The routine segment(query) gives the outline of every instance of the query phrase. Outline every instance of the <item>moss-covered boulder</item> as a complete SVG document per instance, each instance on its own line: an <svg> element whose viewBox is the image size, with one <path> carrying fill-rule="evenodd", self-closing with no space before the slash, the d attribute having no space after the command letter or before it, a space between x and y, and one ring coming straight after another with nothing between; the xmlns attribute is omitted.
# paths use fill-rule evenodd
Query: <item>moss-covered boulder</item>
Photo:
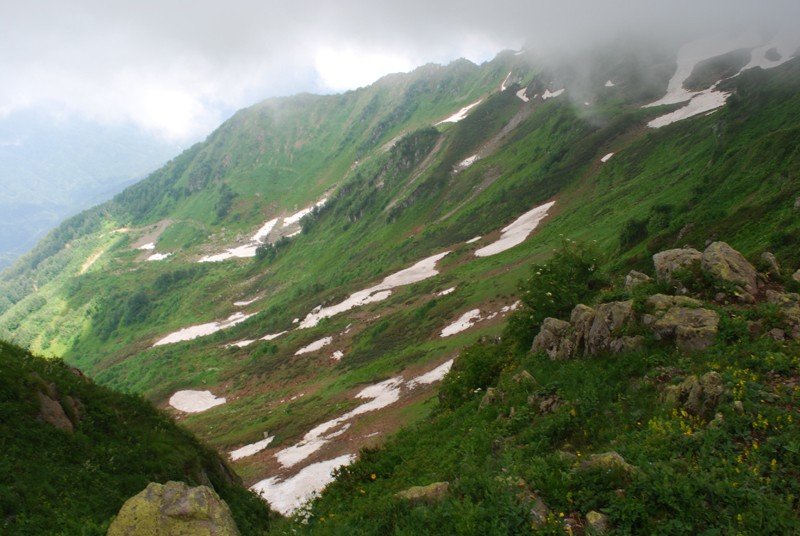
<svg viewBox="0 0 800 536"><path fill-rule="evenodd" d="M717 241L711 244L704 250L701 260L702 269L716 279L735 285L748 294L754 295L758 292L757 281L757 271L741 254L726 243Z"/></svg>
<svg viewBox="0 0 800 536"><path fill-rule="evenodd" d="M414 504L432 504L441 501L446 495L449 489L449 482L435 482L426 486L415 486L397 493L396 497Z"/></svg>
<svg viewBox="0 0 800 536"><path fill-rule="evenodd" d="M206 486L189 487L185 483L171 481L164 484L152 483L144 490L126 502L108 529L108 536L238 536L239 532L227 505L213 490Z"/></svg>
<svg viewBox="0 0 800 536"><path fill-rule="evenodd" d="M692 375L677 385L667 387L664 396L665 402L674 407L678 407L685 410L690 414L708 419L714 415L717 406L725 394L725 388L723 380L720 374L716 372L709 372L699 377Z"/></svg>

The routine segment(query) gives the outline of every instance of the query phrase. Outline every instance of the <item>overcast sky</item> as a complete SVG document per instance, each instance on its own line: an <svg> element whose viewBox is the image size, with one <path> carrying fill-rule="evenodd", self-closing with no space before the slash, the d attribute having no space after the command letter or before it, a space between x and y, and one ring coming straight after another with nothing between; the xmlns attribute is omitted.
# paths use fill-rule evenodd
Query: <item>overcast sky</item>
<svg viewBox="0 0 800 536"><path fill-rule="evenodd" d="M585 45L627 30L661 36L706 28L711 31L738 24L800 22L800 0L585 0L511 1L489 0L409 0L390 2L362 0L293 1L255 0L3 0L0 4L0 118L23 109L47 110L56 118L71 114L104 124L131 123L172 140L189 141L204 136L234 110L267 97L301 92L336 92L365 85L390 72L406 71L430 61L444 63L462 56L480 63L505 48L517 49L524 43L544 51Z"/></svg>

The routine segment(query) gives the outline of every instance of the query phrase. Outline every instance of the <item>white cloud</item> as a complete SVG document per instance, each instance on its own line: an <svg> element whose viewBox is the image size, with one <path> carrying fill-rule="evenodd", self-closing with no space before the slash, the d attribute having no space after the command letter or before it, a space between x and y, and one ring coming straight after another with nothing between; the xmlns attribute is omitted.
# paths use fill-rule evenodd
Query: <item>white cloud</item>
<svg viewBox="0 0 800 536"><path fill-rule="evenodd" d="M365 86L370 84L385 74L397 72L407 72L415 67L414 61L399 54L391 53L369 52L352 47L335 49L331 47L323 47L317 51L314 57L314 65L323 86L328 90L339 91Z"/></svg>

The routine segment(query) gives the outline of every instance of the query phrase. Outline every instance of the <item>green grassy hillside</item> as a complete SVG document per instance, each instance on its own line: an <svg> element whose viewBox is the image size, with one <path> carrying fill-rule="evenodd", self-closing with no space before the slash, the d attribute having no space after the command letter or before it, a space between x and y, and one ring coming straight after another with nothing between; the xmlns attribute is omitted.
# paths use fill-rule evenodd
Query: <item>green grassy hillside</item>
<svg viewBox="0 0 800 536"><path fill-rule="evenodd" d="M209 137L113 200L67 222L0 278L0 334L46 355L61 357L106 387L138 394L166 408L171 394L184 389L210 390L228 401L201 413L172 412L203 440L223 453L273 436L268 448L232 463L248 486L268 477L286 479L313 462L356 454L361 447L377 447L391 434L436 412L433 423L457 441L469 430L452 428L469 422L492 438L499 432L465 417L473 396L449 402L452 424L435 402L437 383L414 392L407 388L398 401L349 423L345 434L290 469L276 462L279 451L300 443L307 432L360 406L360 390L397 377L405 382L450 360L476 341L502 337L503 363L527 364L536 323L515 321L504 336L505 317L521 295L517 282L528 277L531 264L547 260L566 238L594 245L608 274L620 275L632 268L650 270L652 253L689 244L702 249L707 241L724 240L752 259L768 248L786 269L800 267L796 199L800 194L800 161L796 134L800 118L800 59L768 70L751 69L719 85L731 95L725 107L654 130L646 123L682 106L641 107L662 95L675 65L671 54L642 47L636 53L607 50L554 62L508 52L478 67L462 60L446 67L426 66L406 75L392 75L367 88L334 96L305 95L267 101L238 113ZM302 330L296 326L312 311L333 305L428 257L446 252L434 275ZM522 214L546 202L555 203L534 233L517 246L492 256L475 256ZM258 228L275 217L279 222L254 258L199 263L201 257L246 244ZM252 315L239 324L193 340L155 346L165 336L187 327L231 318L233 314ZM647 373L645 361L629 371L611 371L595 400L626 394L621 377ZM302 219L297 234L281 231L281 219L326 197L327 202ZM442 330L476 308L481 319L472 327L443 338ZM330 336L330 345L299 355L299 349ZM441 121L480 100L460 122ZM426 440L415 431L410 437L424 457ZM655 415L651 399L641 398L643 415ZM153 263L146 260L154 250L171 256ZM410 465L407 480L392 480L393 489L420 472ZM542 364L559 383L562 370ZM581 366L568 364L563 370L577 373ZM261 337L287 332L269 341ZM137 249L152 242L155 250Z"/></svg>
<svg viewBox="0 0 800 536"><path fill-rule="evenodd" d="M111 519L127 499L143 490L149 482L183 481L193 485L211 485L230 506L237 523L244 534L260 534L268 529L271 515L263 503L242 487L239 479L217 454L201 444L190 434L139 397L118 394L97 385L58 360L45 360L9 344L0 342L0 442L2 446L0 495L1 527L4 534L34 535L49 534L104 534ZM61 428L51 424L43 415L42 402L43 396L62 406Z"/></svg>

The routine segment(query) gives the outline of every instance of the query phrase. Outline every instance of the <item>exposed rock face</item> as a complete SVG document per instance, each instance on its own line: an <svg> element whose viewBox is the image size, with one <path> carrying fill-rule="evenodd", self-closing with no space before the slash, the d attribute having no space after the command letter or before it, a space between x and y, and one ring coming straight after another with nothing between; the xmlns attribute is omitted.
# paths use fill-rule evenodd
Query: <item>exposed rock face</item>
<svg viewBox="0 0 800 536"><path fill-rule="evenodd" d="M610 349L613 340L621 329L631 321L633 316L632 301L622 301L605 303L598 306L588 335L586 347L589 354L596 354L602 351Z"/></svg>
<svg viewBox="0 0 800 536"><path fill-rule="evenodd" d="M65 412L59 401L53 398L48 394L38 391L37 394L40 405L39 417L45 422L59 429L69 432L73 432L73 424Z"/></svg>
<svg viewBox="0 0 800 536"><path fill-rule="evenodd" d="M442 500L446 495L449 489L449 482L436 482L425 486L415 486L397 493L395 496L399 498L415 504L433 504Z"/></svg>
<svg viewBox="0 0 800 536"><path fill-rule="evenodd" d="M632 269L627 275L625 279L625 288L629 291L642 284L650 282L652 279L647 275L641 272L636 271Z"/></svg>
<svg viewBox="0 0 800 536"><path fill-rule="evenodd" d="M768 302L778 306L781 316L793 338L800 339L800 294L794 293L784 293L768 290L766 294Z"/></svg>
<svg viewBox="0 0 800 536"><path fill-rule="evenodd" d="M799 269L793 273L792 278L794 281L799 282L800 282L800 269Z"/></svg>
<svg viewBox="0 0 800 536"><path fill-rule="evenodd" d="M675 338L676 345L680 351L690 352L702 350L714 343L718 329L719 318L716 312L708 309L674 306L657 316L651 327L657 339Z"/></svg>
<svg viewBox="0 0 800 536"><path fill-rule="evenodd" d="M707 273L720 280L736 285L751 296L757 294L757 272L753 266L737 251L724 242L714 242L705 249L702 255L701 266Z"/></svg>
<svg viewBox="0 0 800 536"><path fill-rule="evenodd" d="M775 256L770 252L765 252L761 254L761 259L767 267L767 273L771 278L776 279L780 277L780 267L778 262Z"/></svg>
<svg viewBox="0 0 800 536"><path fill-rule="evenodd" d="M545 351L551 359L564 359L570 357L573 350L569 339L567 335L571 323L554 318L547 317L542 323L540 332L534 339L532 349L534 352Z"/></svg>
<svg viewBox="0 0 800 536"><path fill-rule="evenodd" d="M724 383L720 374L716 372L709 372L700 377L691 375L678 385L667 387L664 396L665 402L673 406L683 408L690 414L708 419L714 415L714 411L724 395L725 391Z"/></svg>
<svg viewBox="0 0 800 536"><path fill-rule="evenodd" d="M152 483L144 490L126 502L109 528L107 536L238 536L239 533L227 504L211 489L205 486L189 487L184 483L171 481L164 484Z"/></svg>
<svg viewBox="0 0 800 536"><path fill-rule="evenodd" d="M657 279L663 281L673 282L672 275L674 271L687 267L693 263L701 261L702 255L698 250L691 248L680 248L678 249L672 249L657 253L653 257L653 261L656 273Z"/></svg>

